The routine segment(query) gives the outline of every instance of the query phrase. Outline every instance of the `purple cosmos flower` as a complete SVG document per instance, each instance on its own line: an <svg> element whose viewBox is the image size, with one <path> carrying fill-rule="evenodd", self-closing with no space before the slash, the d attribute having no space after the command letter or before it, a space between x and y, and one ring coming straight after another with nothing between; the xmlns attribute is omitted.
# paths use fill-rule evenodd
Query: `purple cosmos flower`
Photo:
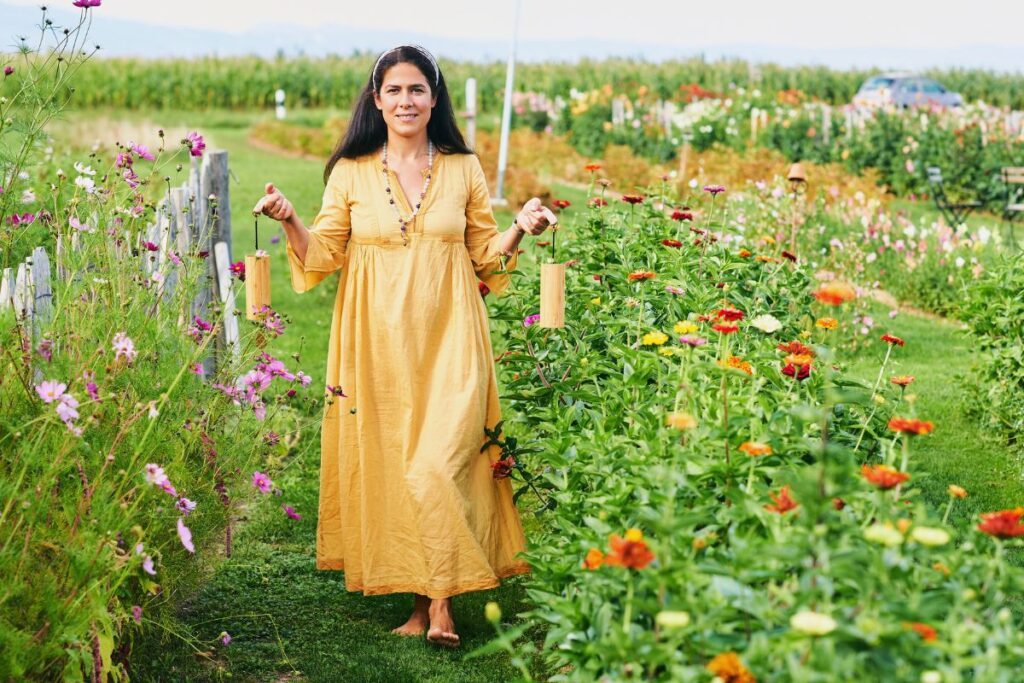
<svg viewBox="0 0 1024 683"><path fill-rule="evenodd" d="M67 385L56 380L47 380L34 387L38 394L43 401L48 404L54 401L59 401L65 394Z"/></svg>
<svg viewBox="0 0 1024 683"><path fill-rule="evenodd" d="M273 483L267 475L258 471L254 471L252 479L252 485L264 494L270 492Z"/></svg>
<svg viewBox="0 0 1024 683"><path fill-rule="evenodd" d="M168 249L167 256L170 261L176 265L181 265L182 261L179 255L175 252Z"/></svg>
<svg viewBox="0 0 1024 683"><path fill-rule="evenodd" d="M135 172L131 168L127 168L122 172L122 176L128 186L132 189L136 189L140 184L139 178Z"/></svg>
<svg viewBox="0 0 1024 683"><path fill-rule="evenodd" d="M186 516L196 508L196 502L182 496L175 504L176 508Z"/></svg>
<svg viewBox="0 0 1024 683"><path fill-rule="evenodd" d="M95 382L89 381L86 386L87 393L89 394L91 400L95 401L99 400L98 386Z"/></svg>
<svg viewBox="0 0 1024 683"><path fill-rule="evenodd" d="M146 554L142 563L142 567L145 572L151 575L156 575L154 564L152 557Z"/></svg>
<svg viewBox="0 0 1024 683"><path fill-rule="evenodd" d="M725 192L726 188L721 185L707 185L703 187L704 191L709 193L714 196L720 193Z"/></svg>
<svg viewBox="0 0 1024 683"><path fill-rule="evenodd" d="M224 646L228 646L232 639L230 635L225 631L222 631L219 637L220 641Z"/></svg>
<svg viewBox="0 0 1024 683"><path fill-rule="evenodd" d="M129 149L141 158L151 161L155 161L155 158L146 146L137 144L133 142L129 142Z"/></svg>
<svg viewBox="0 0 1024 683"><path fill-rule="evenodd" d="M27 225L35 221L36 217L33 213L25 213L20 215L14 212L9 219L9 221L12 226Z"/></svg>
<svg viewBox="0 0 1024 683"><path fill-rule="evenodd" d="M540 318L540 314L533 314L528 316L523 319L523 327L529 327L539 322Z"/></svg>
<svg viewBox="0 0 1024 683"><path fill-rule="evenodd" d="M47 339L43 339L37 347L37 353L48 362L50 362L52 358L52 340Z"/></svg>
<svg viewBox="0 0 1024 683"><path fill-rule="evenodd" d="M73 5L80 8L86 9L101 6L102 0L74 0Z"/></svg>
<svg viewBox="0 0 1024 683"><path fill-rule="evenodd" d="M245 265L243 261L239 261L231 264L229 269L232 275L236 277L241 281L245 281Z"/></svg>
<svg viewBox="0 0 1024 683"><path fill-rule="evenodd" d="M303 387L307 386L311 383L312 379L310 376L299 370L295 375L297 379Z"/></svg>
<svg viewBox="0 0 1024 683"><path fill-rule="evenodd" d="M133 361L137 354L132 340L123 332L119 332L114 335L112 342L112 347L115 352L115 361L123 357L129 362Z"/></svg>
<svg viewBox="0 0 1024 683"><path fill-rule="evenodd" d="M141 624L142 616L142 607L138 605L134 605L131 609L132 614L132 618L137 622L135 623Z"/></svg>
<svg viewBox="0 0 1024 683"><path fill-rule="evenodd" d="M301 520L301 515L295 512L295 510L290 506L283 504L282 503L282 507L288 517L294 520Z"/></svg>
<svg viewBox="0 0 1024 683"><path fill-rule="evenodd" d="M288 371L282 361L278 359L266 356L269 362L258 364L256 368L267 372L274 377L280 377L288 381L295 381L296 376Z"/></svg>
<svg viewBox="0 0 1024 683"><path fill-rule="evenodd" d="M198 362L194 362L190 368L190 373L200 376L205 376L206 372L202 364Z"/></svg>
<svg viewBox="0 0 1024 683"><path fill-rule="evenodd" d="M173 485L169 480L170 479L166 479L160 484L160 488L165 492L174 497L177 497L178 494L175 487Z"/></svg>
<svg viewBox="0 0 1024 683"><path fill-rule="evenodd" d="M181 518L178 518L177 523L177 530L179 538L184 548L190 553L194 553L195 551L194 545L192 539L192 534Z"/></svg>
<svg viewBox="0 0 1024 683"><path fill-rule="evenodd" d="M164 481L167 481L167 477L163 468L157 464L153 463L150 463L145 466L145 480L149 483L159 486L163 484Z"/></svg>
<svg viewBox="0 0 1024 683"><path fill-rule="evenodd" d="M203 137L197 132L193 131L188 134L183 140L183 143L190 151L191 156L196 157L201 157L206 147Z"/></svg>
<svg viewBox="0 0 1024 683"><path fill-rule="evenodd" d="M117 154L115 161L115 167L119 169L127 168L131 167L134 161L134 158L130 152L122 152Z"/></svg>
<svg viewBox="0 0 1024 683"><path fill-rule="evenodd" d="M682 344L688 345L692 347L697 347L705 345L707 343L707 339L694 335L684 335L679 337L679 342Z"/></svg>

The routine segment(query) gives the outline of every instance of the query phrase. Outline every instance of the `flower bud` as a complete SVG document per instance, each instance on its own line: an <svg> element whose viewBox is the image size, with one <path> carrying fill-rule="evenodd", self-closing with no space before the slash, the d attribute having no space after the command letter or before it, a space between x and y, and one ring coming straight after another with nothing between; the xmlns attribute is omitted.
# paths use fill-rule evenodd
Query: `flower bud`
<svg viewBox="0 0 1024 683"><path fill-rule="evenodd" d="M499 605L493 601L489 601L485 607L485 616L487 620L493 623L497 623L500 621L502 614Z"/></svg>

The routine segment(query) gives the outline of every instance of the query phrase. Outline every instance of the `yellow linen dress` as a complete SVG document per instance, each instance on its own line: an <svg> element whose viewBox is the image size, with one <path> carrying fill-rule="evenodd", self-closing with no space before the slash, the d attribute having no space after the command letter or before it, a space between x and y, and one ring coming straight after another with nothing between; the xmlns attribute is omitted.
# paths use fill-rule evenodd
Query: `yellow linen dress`
<svg viewBox="0 0 1024 683"><path fill-rule="evenodd" d="M356 159L341 159L333 169L325 189L322 206L313 223L304 262L286 245L293 289L301 294L341 268L330 333L326 383L345 392L324 409L316 567L327 570L345 570L346 589L372 595L407 591L437 598L496 587L501 578L530 571L528 564L516 556L526 546L509 479L494 480L491 465L501 454L496 446L482 452L486 432L501 419L486 307L478 290L478 277L497 295L507 289L509 277L500 271L499 238L484 174L476 155L435 154L431 183L418 216L407 228L410 244L404 247L396 214L388 201L379 153ZM413 213L394 171L389 169L392 192L405 217ZM517 266L515 253L505 265L509 271Z"/></svg>

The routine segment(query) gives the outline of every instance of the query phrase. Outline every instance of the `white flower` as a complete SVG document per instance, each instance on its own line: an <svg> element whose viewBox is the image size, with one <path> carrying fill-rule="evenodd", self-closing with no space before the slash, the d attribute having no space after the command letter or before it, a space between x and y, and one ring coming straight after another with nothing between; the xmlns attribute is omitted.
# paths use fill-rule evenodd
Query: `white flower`
<svg viewBox="0 0 1024 683"><path fill-rule="evenodd" d="M957 268L962 268L965 266L966 262L964 258L962 257L957 257L955 260L955 264Z"/></svg>
<svg viewBox="0 0 1024 683"><path fill-rule="evenodd" d="M778 331L782 326L781 322L773 316L769 314L762 314L750 320L750 325L767 334L771 334Z"/></svg>
<svg viewBox="0 0 1024 683"><path fill-rule="evenodd" d="M90 194L95 192L95 185L94 181L90 178L83 176L78 176L75 180L76 186L80 187Z"/></svg>
<svg viewBox="0 0 1024 683"><path fill-rule="evenodd" d="M822 636L827 634L834 630L837 626L836 620L826 615L806 610L794 614L790 619L790 624L793 629L805 634L813 636Z"/></svg>
<svg viewBox="0 0 1024 683"><path fill-rule="evenodd" d="M30 204L36 201L36 195L32 189L27 189L22 192L21 202L24 204Z"/></svg>
<svg viewBox="0 0 1024 683"><path fill-rule="evenodd" d="M977 236L979 241L984 245L988 243L992 235L992 233L990 229L984 226L982 226L978 231Z"/></svg>
<svg viewBox="0 0 1024 683"><path fill-rule="evenodd" d="M913 528L910 534L911 539L925 546L939 546L947 544L951 538L950 534L945 529L932 527L919 526Z"/></svg>
<svg viewBox="0 0 1024 683"><path fill-rule="evenodd" d="M940 672L935 670L930 670L928 671L922 672L920 679L921 683L942 683L942 677Z"/></svg>
<svg viewBox="0 0 1024 683"><path fill-rule="evenodd" d="M903 541L903 536L898 530L891 526L877 523L868 527L864 532L864 537L868 540L881 545L892 547L900 545Z"/></svg>
<svg viewBox="0 0 1024 683"><path fill-rule="evenodd" d="M155 418L160 414L156 406L156 401L154 400L149 402L148 408L148 415L151 420Z"/></svg>
<svg viewBox="0 0 1024 683"><path fill-rule="evenodd" d="M656 623L664 628L685 628L690 622L690 615L684 611L660 611L655 618Z"/></svg>
<svg viewBox="0 0 1024 683"><path fill-rule="evenodd" d="M159 486L168 479L162 467L154 463L150 463L145 466L145 478L147 482ZM137 553L142 551L137 546Z"/></svg>
<svg viewBox="0 0 1024 683"><path fill-rule="evenodd" d="M75 170L79 172L82 175L87 175L91 176L96 175L96 171L92 170L92 166L87 166L80 161L75 161Z"/></svg>

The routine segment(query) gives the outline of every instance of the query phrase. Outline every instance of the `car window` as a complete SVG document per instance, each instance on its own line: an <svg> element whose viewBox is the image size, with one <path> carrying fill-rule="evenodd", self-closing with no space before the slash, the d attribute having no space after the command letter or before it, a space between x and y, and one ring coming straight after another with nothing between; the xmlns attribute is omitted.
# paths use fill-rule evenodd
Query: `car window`
<svg viewBox="0 0 1024 683"><path fill-rule="evenodd" d="M921 79L921 87L922 91L928 94L941 94L945 92L945 89L937 82L927 79Z"/></svg>
<svg viewBox="0 0 1024 683"><path fill-rule="evenodd" d="M863 92L891 87L894 79L885 77L873 77L866 81L862 86L860 90Z"/></svg>

